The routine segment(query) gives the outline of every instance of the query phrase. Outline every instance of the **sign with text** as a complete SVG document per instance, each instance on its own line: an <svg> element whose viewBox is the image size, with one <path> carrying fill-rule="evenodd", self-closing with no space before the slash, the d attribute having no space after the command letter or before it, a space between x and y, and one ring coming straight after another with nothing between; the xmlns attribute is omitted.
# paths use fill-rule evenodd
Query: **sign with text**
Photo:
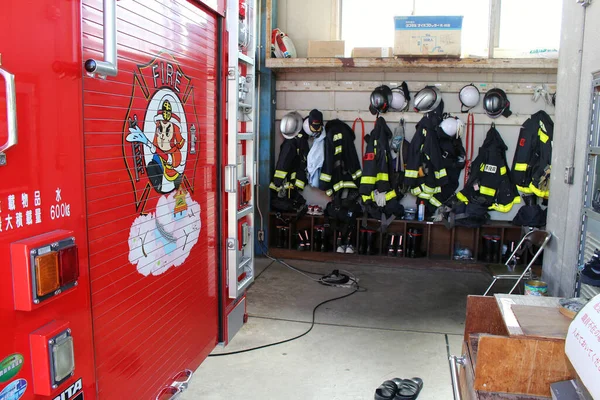
<svg viewBox="0 0 600 400"><path fill-rule="evenodd" d="M600 295L597 295L586 304L585 306L575 317L569 328L565 346L565 352L583 383L591 394L593 398L600 398Z"/></svg>

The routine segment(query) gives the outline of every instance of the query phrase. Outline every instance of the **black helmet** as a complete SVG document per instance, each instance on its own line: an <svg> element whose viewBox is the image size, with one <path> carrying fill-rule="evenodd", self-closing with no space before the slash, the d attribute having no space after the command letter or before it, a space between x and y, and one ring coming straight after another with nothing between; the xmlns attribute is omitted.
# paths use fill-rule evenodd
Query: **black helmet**
<svg viewBox="0 0 600 400"><path fill-rule="evenodd" d="M505 92L501 89L497 88L493 88L486 93L483 100L483 107L487 115L492 118L496 118L502 115L508 118L512 113L510 110L510 103L507 97Z"/></svg>
<svg viewBox="0 0 600 400"><path fill-rule="evenodd" d="M414 110L417 112L424 112L426 113L435 110L439 105L441 101L441 93L437 87L433 86L426 86L417 93L414 98Z"/></svg>
<svg viewBox="0 0 600 400"><path fill-rule="evenodd" d="M373 90L370 96L370 104L369 108L370 112L374 115L378 113L385 113L389 108L392 101L393 95L391 90L388 86L382 85Z"/></svg>

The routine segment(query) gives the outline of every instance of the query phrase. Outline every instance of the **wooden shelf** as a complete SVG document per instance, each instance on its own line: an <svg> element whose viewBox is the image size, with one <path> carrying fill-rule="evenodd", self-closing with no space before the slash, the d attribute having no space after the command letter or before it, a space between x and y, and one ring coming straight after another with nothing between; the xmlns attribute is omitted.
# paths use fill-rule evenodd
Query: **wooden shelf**
<svg viewBox="0 0 600 400"><path fill-rule="evenodd" d="M266 58L266 66L276 72L290 72L309 69L315 71L321 70L328 71L335 69L335 71L376 70L400 70L405 71L414 70L418 71L433 70L440 72L450 71L454 72L458 69L468 72L480 72L531 73L545 73L552 74L557 72L558 59L498 59L476 58L438 58L416 57L395 57L393 58L292 58L288 59L272 58Z"/></svg>

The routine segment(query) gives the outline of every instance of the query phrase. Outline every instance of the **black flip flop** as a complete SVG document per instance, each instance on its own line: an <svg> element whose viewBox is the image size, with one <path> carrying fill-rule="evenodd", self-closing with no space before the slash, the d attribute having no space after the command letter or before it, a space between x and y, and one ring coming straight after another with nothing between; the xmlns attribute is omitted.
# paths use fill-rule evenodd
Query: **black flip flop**
<svg viewBox="0 0 600 400"><path fill-rule="evenodd" d="M398 385L397 383L398 390L393 400L416 400L423 386L423 379L415 377L408 379L403 379Z"/></svg>
<svg viewBox="0 0 600 400"><path fill-rule="evenodd" d="M402 384L403 380L399 378L395 378L392 380L386 380L376 389L374 399L377 400L392 400L396 398L394 397L398 391L400 385Z"/></svg>

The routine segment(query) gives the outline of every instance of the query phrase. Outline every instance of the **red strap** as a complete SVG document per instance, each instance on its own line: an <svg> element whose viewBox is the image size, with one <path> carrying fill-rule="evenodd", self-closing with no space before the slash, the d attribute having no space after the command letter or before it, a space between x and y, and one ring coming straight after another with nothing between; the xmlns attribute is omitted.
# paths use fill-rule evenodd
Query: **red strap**
<svg viewBox="0 0 600 400"><path fill-rule="evenodd" d="M465 138L466 146L466 155L465 166L464 183L466 186L469 176L471 163L472 161L474 149L474 116L472 113L468 113L467 119L466 140Z"/></svg>
<svg viewBox="0 0 600 400"><path fill-rule="evenodd" d="M352 127L353 133L354 131L356 135L356 130L355 130L357 121L358 122L360 122L362 131L361 136L361 157L360 157L362 160L364 153L364 143L365 127L363 119L359 117L354 120Z"/></svg>

